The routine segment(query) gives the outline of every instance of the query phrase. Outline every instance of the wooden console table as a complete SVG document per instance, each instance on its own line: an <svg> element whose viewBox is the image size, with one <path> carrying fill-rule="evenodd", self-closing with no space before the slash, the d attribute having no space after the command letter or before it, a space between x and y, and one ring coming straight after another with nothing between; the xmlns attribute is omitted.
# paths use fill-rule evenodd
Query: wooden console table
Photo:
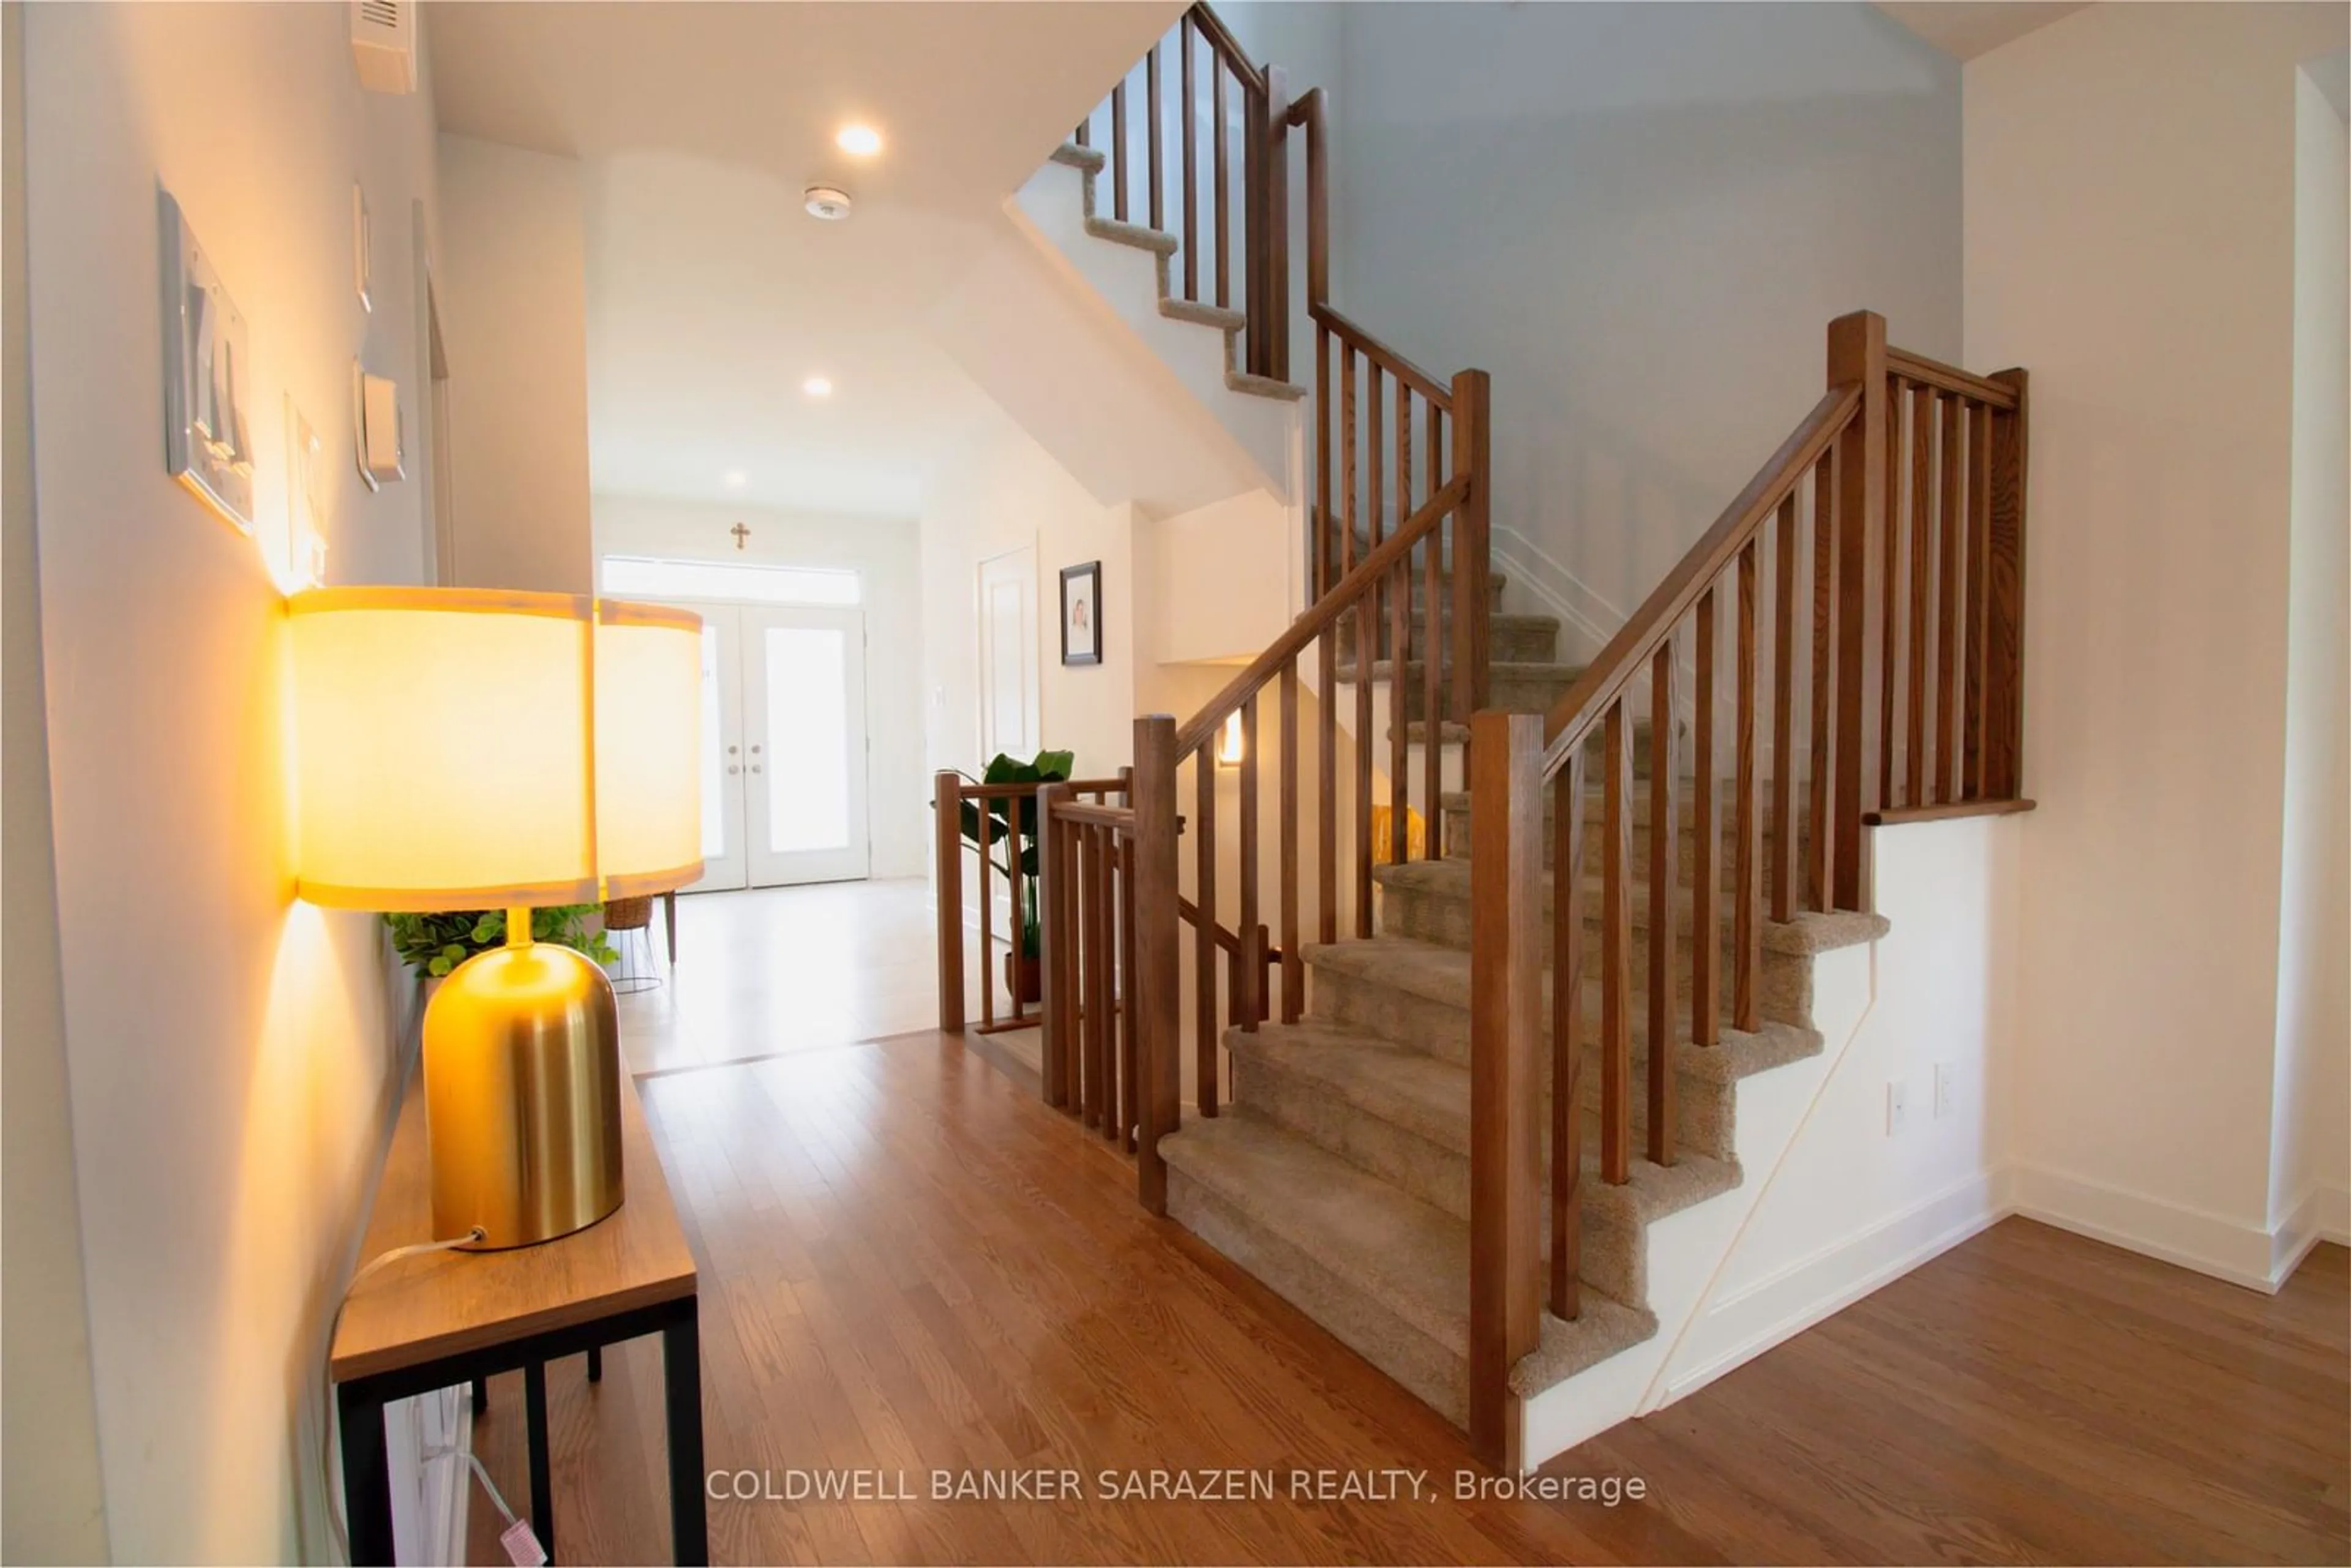
<svg viewBox="0 0 2351 1568"><path fill-rule="evenodd" d="M329 1356L341 1430L343 1481L353 1563L390 1563L394 1549L382 1409L388 1402L517 1369L526 1372L532 1523L552 1561L555 1557L544 1377L546 1361L653 1333L663 1334L673 1558L679 1564L708 1563L695 1267L653 1145L635 1085L624 1072L622 1079L625 1201L613 1214L585 1230L535 1247L491 1252L440 1251L402 1259L364 1281L347 1301ZM413 1075L360 1257L432 1239L423 1098L420 1073Z"/></svg>

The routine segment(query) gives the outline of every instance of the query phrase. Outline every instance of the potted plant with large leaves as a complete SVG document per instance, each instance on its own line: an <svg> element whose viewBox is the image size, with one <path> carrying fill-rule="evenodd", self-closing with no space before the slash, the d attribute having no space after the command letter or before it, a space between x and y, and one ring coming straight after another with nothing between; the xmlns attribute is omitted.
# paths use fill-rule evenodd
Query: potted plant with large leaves
<svg viewBox="0 0 2351 1568"><path fill-rule="evenodd" d="M1027 1006L1041 1001L1041 928L1038 895L1040 820L1034 795L1018 797L961 801L960 830L966 843L979 853L982 807L987 811L989 862L1008 880L1018 877L1021 897L1021 925L1017 944L1005 955L1004 972L1007 989ZM1074 752L1047 749L1026 762L1000 753L988 764L980 781L987 786L1064 782L1072 777ZM1015 810L1021 828L1020 851L1016 867L1010 850Z"/></svg>
<svg viewBox="0 0 2351 1568"><path fill-rule="evenodd" d="M502 908L477 912L401 913L382 915L400 957L429 988L473 955L505 944L507 915ZM601 932L589 925L599 904L534 906L531 915L534 940L573 947L600 964L611 964L619 956Z"/></svg>

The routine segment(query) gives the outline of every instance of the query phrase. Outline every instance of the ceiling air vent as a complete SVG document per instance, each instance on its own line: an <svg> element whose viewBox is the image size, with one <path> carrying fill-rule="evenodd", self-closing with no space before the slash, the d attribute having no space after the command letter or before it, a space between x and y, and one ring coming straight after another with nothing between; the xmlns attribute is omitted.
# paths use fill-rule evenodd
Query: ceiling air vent
<svg viewBox="0 0 2351 1568"><path fill-rule="evenodd" d="M361 85L370 91L394 94L413 93L417 86L415 5L413 0L352 0L350 6L352 48Z"/></svg>

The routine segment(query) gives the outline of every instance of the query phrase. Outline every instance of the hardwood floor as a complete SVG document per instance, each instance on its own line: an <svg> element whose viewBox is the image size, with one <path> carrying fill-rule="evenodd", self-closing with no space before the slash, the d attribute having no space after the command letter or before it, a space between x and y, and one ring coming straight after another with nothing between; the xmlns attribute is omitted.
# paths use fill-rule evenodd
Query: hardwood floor
<svg viewBox="0 0 2351 1568"><path fill-rule="evenodd" d="M2012 1219L1657 1416L1621 1427L1547 1468L1549 1474L1641 1479L1640 1501L1454 1500L1454 1474L1472 1467L1462 1436L1218 1256L1135 1207L1130 1169L955 1040L929 1034L643 1078L643 1097L705 1272L703 1312L708 1463L780 1491L800 1472L904 1471L917 1500L715 1500L709 1514L716 1562L2345 1562L2351 1426L2346 1253L2324 1247L2275 1300ZM595 1386L577 1357L550 1368L559 1562L665 1560L658 1351L647 1341L612 1350ZM1230 1469L1273 1470L1282 1496L1234 1502L1103 1500L1098 1471ZM1080 1470L1078 1495L1049 1501L932 1501L932 1471ZM1431 1500L1292 1500L1291 1470L1426 1470ZM519 1379L507 1378L476 1428L477 1447L511 1500L526 1497ZM475 1497L473 1561L498 1562L491 1510Z"/></svg>

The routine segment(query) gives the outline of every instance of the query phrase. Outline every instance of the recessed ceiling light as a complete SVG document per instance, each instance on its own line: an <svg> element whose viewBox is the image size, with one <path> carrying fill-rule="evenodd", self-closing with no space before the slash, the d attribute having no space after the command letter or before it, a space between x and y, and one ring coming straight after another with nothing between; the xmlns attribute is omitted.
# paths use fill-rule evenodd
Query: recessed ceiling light
<svg viewBox="0 0 2351 1568"><path fill-rule="evenodd" d="M810 376L803 383L803 392L810 398L822 399L830 397L834 390L832 382L823 375Z"/></svg>
<svg viewBox="0 0 2351 1568"><path fill-rule="evenodd" d="M730 487L742 487L747 482L747 476L740 470L728 470L723 476L725 484Z"/></svg>
<svg viewBox="0 0 2351 1568"><path fill-rule="evenodd" d="M878 131L870 126L860 123L852 123L842 127L836 135L836 145L841 151L856 157L869 157L878 153L882 147L882 138Z"/></svg>

